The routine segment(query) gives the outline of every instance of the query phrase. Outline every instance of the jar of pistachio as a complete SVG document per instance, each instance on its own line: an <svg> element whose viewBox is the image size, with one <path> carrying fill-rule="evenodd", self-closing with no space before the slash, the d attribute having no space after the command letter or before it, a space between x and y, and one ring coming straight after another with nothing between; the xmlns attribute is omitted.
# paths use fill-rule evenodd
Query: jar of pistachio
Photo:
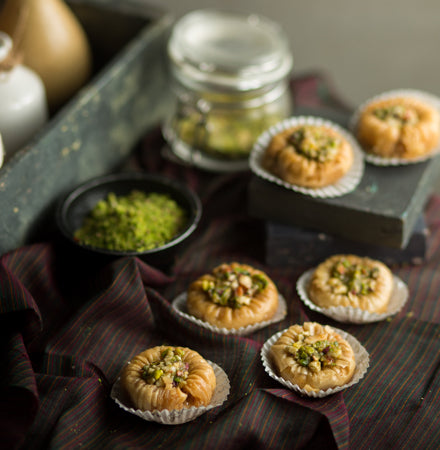
<svg viewBox="0 0 440 450"><path fill-rule="evenodd" d="M285 34L277 24L264 17L211 10L197 10L182 17L174 26L168 44L168 52L172 89L175 100L173 108L163 127L163 133L174 155L187 163L209 170L220 171L246 170L248 166L248 156L257 137L270 126L291 115L292 103L288 88L288 80L293 64L293 60Z"/></svg>

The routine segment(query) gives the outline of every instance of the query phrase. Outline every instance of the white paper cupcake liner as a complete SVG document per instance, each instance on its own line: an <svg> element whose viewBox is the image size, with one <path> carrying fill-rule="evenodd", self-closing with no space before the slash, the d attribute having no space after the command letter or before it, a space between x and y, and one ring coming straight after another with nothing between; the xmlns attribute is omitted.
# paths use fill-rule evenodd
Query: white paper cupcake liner
<svg viewBox="0 0 440 450"><path fill-rule="evenodd" d="M283 296L279 293L279 298L278 307L272 319L243 327L233 329L221 328L210 324L189 314L186 304L187 295L184 291L173 300L172 305L179 315L202 327L214 332L227 335L236 335L241 336L248 335L271 324L276 323L284 319L287 314L287 305Z"/></svg>
<svg viewBox="0 0 440 450"><path fill-rule="evenodd" d="M281 331L275 334L265 342L261 350L261 359L265 370L269 376L283 385L288 388L296 391L306 396L318 398L322 398L348 388L359 382L364 376L369 366L369 355L367 351L359 342L355 337L338 328L332 327L337 333L349 343L353 350L356 364L356 367L352 379L347 383L341 386L325 390L313 391L308 391L277 375L275 367L270 354L270 350L273 345L287 329Z"/></svg>
<svg viewBox="0 0 440 450"><path fill-rule="evenodd" d="M349 129L355 137L357 134L357 126L361 113L367 106L373 102L398 97L410 97L418 99L425 102L435 108L440 112L440 98L428 93L419 90L407 89L400 89L385 92L375 96L362 103L355 111L349 120ZM364 151L364 157L366 161L374 165L381 166L390 166L409 165L425 161L432 158L440 153L440 141L439 145L432 151L428 154L415 158L408 159L395 157L389 158L376 155Z"/></svg>
<svg viewBox="0 0 440 450"><path fill-rule="evenodd" d="M274 183L287 189L313 197L320 198L324 198L339 197L355 190L362 178L364 171L364 154L355 138L346 130L335 123L318 117L306 116L299 116L286 119L274 125L264 132L257 140L253 147L249 160L249 164L253 173L267 181ZM326 126L333 129L341 134L350 144L353 149L354 159L352 166L347 173L336 182L328 186L320 188L309 188L289 183L279 178L265 169L262 165L262 158L267 147L273 136L289 128L302 124L307 125Z"/></svg>
<svg viewBox="0 0 440 450"><path fill-rule="evenodd" d="M213 368L216 378L216 387L213 396L209 405L205 407L197 407L185 408L180 410L144 411L130 407L131 402L127 395L123 390L120 384L120 378L118 378L112 387L110 396L122 409L130 413L138 416L147 421L153 421L161 424L170 425L176 425L185 423L191 421L210 410L223 404L226 400L230 391L230 383L228 377L221 367L210 361L207 361Z"/></svg>
<svg viewBox="0 0 440 450"><path fill-rule="evenodd" d="M312 302L308 295L308 285L315 269L310 269L301 275L297 281L297 291L300 298L306 306L313 310L321 313L337 321L345 323L364 324L381 321L391 316L396 314L402 309L406 302L409 294L407 286L399 277L393 274L394 284L389 304L385 313L372 313L358 308L347 306L338 306L326 308L321 307Z"/></svg>

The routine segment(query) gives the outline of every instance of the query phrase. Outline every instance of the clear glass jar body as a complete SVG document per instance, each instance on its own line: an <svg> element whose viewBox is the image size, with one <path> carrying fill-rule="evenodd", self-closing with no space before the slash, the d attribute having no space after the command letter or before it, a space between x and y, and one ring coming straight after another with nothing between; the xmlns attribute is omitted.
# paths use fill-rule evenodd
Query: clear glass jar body
<svg viewBox="0 0 440 450"><path fill-rule="evenodd" d="M172 92L175 98L174 107L164 125L163 133L171 148L174 155L188 163L207 169L218 171L240 170L248 168L248 156L257 137L269 127L292 114L292 103L289 87L289 73L292 66L292 60L285 39L276 27L268 28L266 22L257 22L260 27L248 42L243 43L241 34L229 37L243 23L254 31L255 23L249 24L245 16L226 16L213 12L202 11L204 27L196 33L202 44L191 39L183 46L186 36L195 33L197 22L183 32L179 30L170 40L169 49ZM208 30L210 21L219 28L214 34ZM232 26L228 37L221 36L228 27ZM206 40L210 47L202 39L204 32L208 33ZM262 45L268 40L268 46ZM191 44L195 47L192 53ZM260 43L258 49L255 42Z"/></svg>
<svg viewBox="0 0 440 450"><path fill-rule="evenodd" d="M191 91L182 86L174 88L175 100L174 108L164 128L164 136L171 145L176 156L184 160L209 169L245 168L252 147L258 136L271 126L283 119L290 116L292 112L292 103L287 81L283 81L262 91L244 94L233 92L218 94L207 92L199 92Z"/></svg>

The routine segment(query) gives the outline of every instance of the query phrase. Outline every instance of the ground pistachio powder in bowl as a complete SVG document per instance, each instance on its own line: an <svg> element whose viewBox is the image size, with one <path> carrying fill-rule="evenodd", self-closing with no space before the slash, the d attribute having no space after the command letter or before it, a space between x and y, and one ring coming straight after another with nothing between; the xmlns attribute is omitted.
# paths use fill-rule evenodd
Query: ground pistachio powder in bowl
<svg viewBox="0 0 440 450"><path fill-rule="evenodd" d="M74 234L75 240L84 245L116 251L133 251L142 252L163 246L181 232L187 223L188 218L184 209L167 194L151 192L147 193L134 189L128 195L118 196L111 191L105 199L100 200L85 219L83 225Z"/></svg>

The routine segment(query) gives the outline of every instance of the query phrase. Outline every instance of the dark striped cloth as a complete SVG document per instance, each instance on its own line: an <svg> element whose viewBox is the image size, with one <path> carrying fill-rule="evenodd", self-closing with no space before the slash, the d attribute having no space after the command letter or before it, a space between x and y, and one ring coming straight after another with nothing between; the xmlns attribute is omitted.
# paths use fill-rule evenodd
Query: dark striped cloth
<svg viewBox="0 0 440 450"><path fill-rule="evenodd" d="M201 224L188 246L167 269L159 270L135 258L124 258L108 262L82 258L57 236L50 242L35 243L3 255L0 261L1 378L0 415L0 448L51 449L248 449L332 449L425 449L438 448L440 439L440 198L433 197L426 208L427 222L431 232L429 261L420 266L396 266L391 269L409 285L410 297L403 311L390 320L368 325L344 325L308 310L300 301L295 290L295 282L305 268L271 268L264 265L264 228L262 222L247 216L245 206L248 175L240 174L213 175L176 165L160 157L161 138L154 133L146 138L134 164L144 170L162 173L185 182L200 193L205 208ZM168 426L147 422L120 409L110 398L110 389L125 362L146 348L164 343L188 346L222 367L228 375L231 385L230 395L223 405L184 425ZM370 367L365 377L356 385L340 393L321 399L304 398L278 384L265 373L260 358L260 347L270 336L294 323L301 323L308 319L330 324L349 332L365 346L370 355ZM265 270L274 280L288 303L288 315L286 319L246 337L216 335L181 318L169 304L193 279L219 263L233 260L244 262ZM317 92L318 78L301 79L295 86Z"/></svg>

